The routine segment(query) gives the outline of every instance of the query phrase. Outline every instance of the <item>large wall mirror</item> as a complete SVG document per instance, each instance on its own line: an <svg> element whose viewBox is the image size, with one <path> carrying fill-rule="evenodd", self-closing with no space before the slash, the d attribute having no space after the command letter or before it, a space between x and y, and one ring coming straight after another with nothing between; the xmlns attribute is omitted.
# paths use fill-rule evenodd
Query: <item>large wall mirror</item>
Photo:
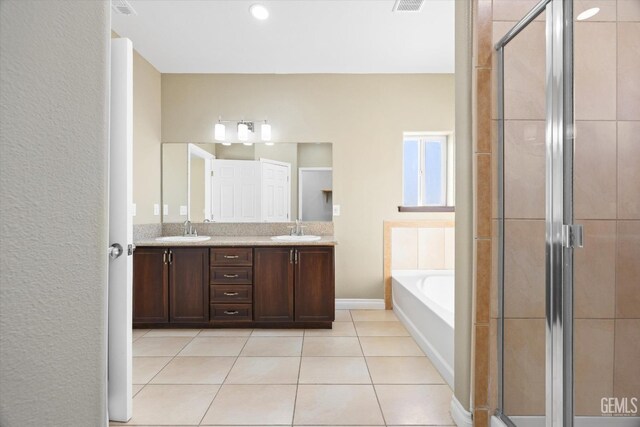
<svg viewBox="0 0 640 427"><path fill-rule="evenodd" d="M263 143L248 145L237 143L226 145L219 143L162 143L162 185L163 223L176 223L188 220L195 222L287 222L299 219L303 221L332 221L332 143L277 143L270 145Z"/></svg>

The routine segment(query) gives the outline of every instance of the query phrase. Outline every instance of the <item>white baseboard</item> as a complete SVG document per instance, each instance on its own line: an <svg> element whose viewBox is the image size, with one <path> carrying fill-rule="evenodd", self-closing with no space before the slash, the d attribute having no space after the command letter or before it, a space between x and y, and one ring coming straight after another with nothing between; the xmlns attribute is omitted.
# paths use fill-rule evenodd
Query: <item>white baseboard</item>
<svg viewBox="0 0 640 427"><path fill-rule="evenodd" d="M335 299L335 308L340 310L351 309L379 309L381 310L385 309L385 304L383 299Z"/></svg>
<svg viewBox="0 0 640 427"><path fill-rule="evenodd" d="M454 394L451 400L450 410L451 416L453 420L458 427L473 427L473 423L472 416L471 412L467 411L456 398Z"/></svg>

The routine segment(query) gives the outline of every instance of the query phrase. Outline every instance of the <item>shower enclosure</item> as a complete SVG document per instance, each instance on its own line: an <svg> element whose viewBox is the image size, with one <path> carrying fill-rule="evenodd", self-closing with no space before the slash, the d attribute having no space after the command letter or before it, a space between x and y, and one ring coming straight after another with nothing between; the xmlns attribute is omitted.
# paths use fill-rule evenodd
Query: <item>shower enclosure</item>
<svg viewBox="0 0 640 427"><path fill-rule="evenodd" d="M498 388L497 417L507 426L583 427L640 427L640 0L542 0L516 24L494 21L494 33L502 38L496 43L497 131L497 205L498 361Z"/></svg>

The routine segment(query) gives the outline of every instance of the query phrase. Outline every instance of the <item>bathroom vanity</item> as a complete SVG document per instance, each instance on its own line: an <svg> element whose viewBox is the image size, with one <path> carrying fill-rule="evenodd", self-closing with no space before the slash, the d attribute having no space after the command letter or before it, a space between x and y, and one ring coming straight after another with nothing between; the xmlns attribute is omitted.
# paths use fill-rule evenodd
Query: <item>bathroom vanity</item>
<svg viewBox="0 0 640 427"><path fill-rule="evenodd" d="M331 328L335 311L334 240L328 236L311 243L274 242L265 236L221 237L199 243L164 243L151 240L139 242L133 258L133 327L236 327L301 328Z"/></svg>

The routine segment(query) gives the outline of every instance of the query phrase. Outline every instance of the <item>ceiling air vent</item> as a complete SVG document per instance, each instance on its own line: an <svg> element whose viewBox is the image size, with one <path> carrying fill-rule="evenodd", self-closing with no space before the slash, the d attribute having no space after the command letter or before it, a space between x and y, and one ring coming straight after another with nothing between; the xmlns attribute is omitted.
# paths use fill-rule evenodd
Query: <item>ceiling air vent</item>
<svg viewBox="0 0 640 427"><path fill-rule="evenodd" d="M112 0L111 3L113 11L118 14L125 15L137 15L137 12L135 10L127 0Z"/></svg>
<svg viewBox="0 0 640 427"><path fill-rule="evenodd" d="M394 12L419 12L425 0L396 0L396 1L392 10Z"/></svg>

